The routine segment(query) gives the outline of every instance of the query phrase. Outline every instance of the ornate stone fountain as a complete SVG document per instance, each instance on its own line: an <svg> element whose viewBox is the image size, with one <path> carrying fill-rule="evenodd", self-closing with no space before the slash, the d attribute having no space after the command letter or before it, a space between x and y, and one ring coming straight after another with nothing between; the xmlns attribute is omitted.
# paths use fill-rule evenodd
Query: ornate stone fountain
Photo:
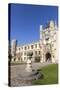
<svg viewBox="0 0 60 90"><path fill-rule="evenodd" d="M26 67L24 71L22 71L22 73L20 75L20 80L24 81L24 85L28 85L28 82L30 86L33 79L34 81L36 78L36 80L40 78L41 76L41 75L37 70L33 70L32 67L32 61L31 61L33 53L31 52L30 51L27 55L28 58L27 59Z"/></svg>
<svg viewBox="0 0 60 90"><path fill-rule="evenodd" d="M28 72L32 72L32 63L30 59L27 60L26 69L24 69Z"/></svg>

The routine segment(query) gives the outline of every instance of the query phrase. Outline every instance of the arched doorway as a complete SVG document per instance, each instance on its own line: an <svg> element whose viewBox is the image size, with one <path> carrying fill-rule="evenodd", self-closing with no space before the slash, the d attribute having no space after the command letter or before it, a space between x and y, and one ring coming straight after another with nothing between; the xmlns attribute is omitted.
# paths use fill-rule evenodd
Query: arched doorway
<svg viewBox="0 0 60 90"><path fill-rule="evenodd" d="M51 62L51 56L50 52L47 52L45 58L46 56L46 62L49 61L47 62Z"/></svg>

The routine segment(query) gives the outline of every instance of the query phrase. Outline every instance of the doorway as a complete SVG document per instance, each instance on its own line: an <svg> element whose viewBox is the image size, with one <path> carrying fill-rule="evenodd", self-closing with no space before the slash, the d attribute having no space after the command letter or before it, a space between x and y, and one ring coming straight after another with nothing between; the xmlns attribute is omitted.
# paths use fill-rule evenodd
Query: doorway
<svg viewBox="0 0 60 90"><path fill-rule="evenodd" d="M51 62L51 56L50 52L47 52L46 55L46 62Z"/></svg>

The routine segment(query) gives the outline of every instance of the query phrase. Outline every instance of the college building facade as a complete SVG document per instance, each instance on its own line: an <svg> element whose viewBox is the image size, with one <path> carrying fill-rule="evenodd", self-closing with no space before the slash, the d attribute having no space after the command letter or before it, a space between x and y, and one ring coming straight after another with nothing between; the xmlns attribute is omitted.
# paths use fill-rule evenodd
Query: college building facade
<svg viewBox="0 0 60 90"><path fill-rule="evenodd" d="M58 52L57 48L58 40L58 27L56 23L56 21L55 23L52 19L46 26L47 27L43 27L43 25L40 25L40 37L39 41L28 44L21 46L17 46L17 40L12 40L11 45L11 62L27 62L28 56L29 58L28 53L32 53L32 58L31 59L34 63L35 61L38 62L42 62L40 63L47 62L53 62L54 63L58 61L58 53L56 52Z"/></svg>

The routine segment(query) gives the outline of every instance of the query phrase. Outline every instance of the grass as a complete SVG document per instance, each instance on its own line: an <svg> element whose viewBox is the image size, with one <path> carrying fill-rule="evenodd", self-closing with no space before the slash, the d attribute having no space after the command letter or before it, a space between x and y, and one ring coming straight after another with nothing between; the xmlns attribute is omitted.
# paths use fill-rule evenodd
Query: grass
<svg viewBox="0 0 60 90"><path fill-rule="evenodd" d="M51 64L49 65L44 67L40 69L39 68L39 72L43 73L44 76L43 79L35 80L32 81L32 84L35 85L42 85L53 84L57 84L58 82L58 64Z"/></svg>

